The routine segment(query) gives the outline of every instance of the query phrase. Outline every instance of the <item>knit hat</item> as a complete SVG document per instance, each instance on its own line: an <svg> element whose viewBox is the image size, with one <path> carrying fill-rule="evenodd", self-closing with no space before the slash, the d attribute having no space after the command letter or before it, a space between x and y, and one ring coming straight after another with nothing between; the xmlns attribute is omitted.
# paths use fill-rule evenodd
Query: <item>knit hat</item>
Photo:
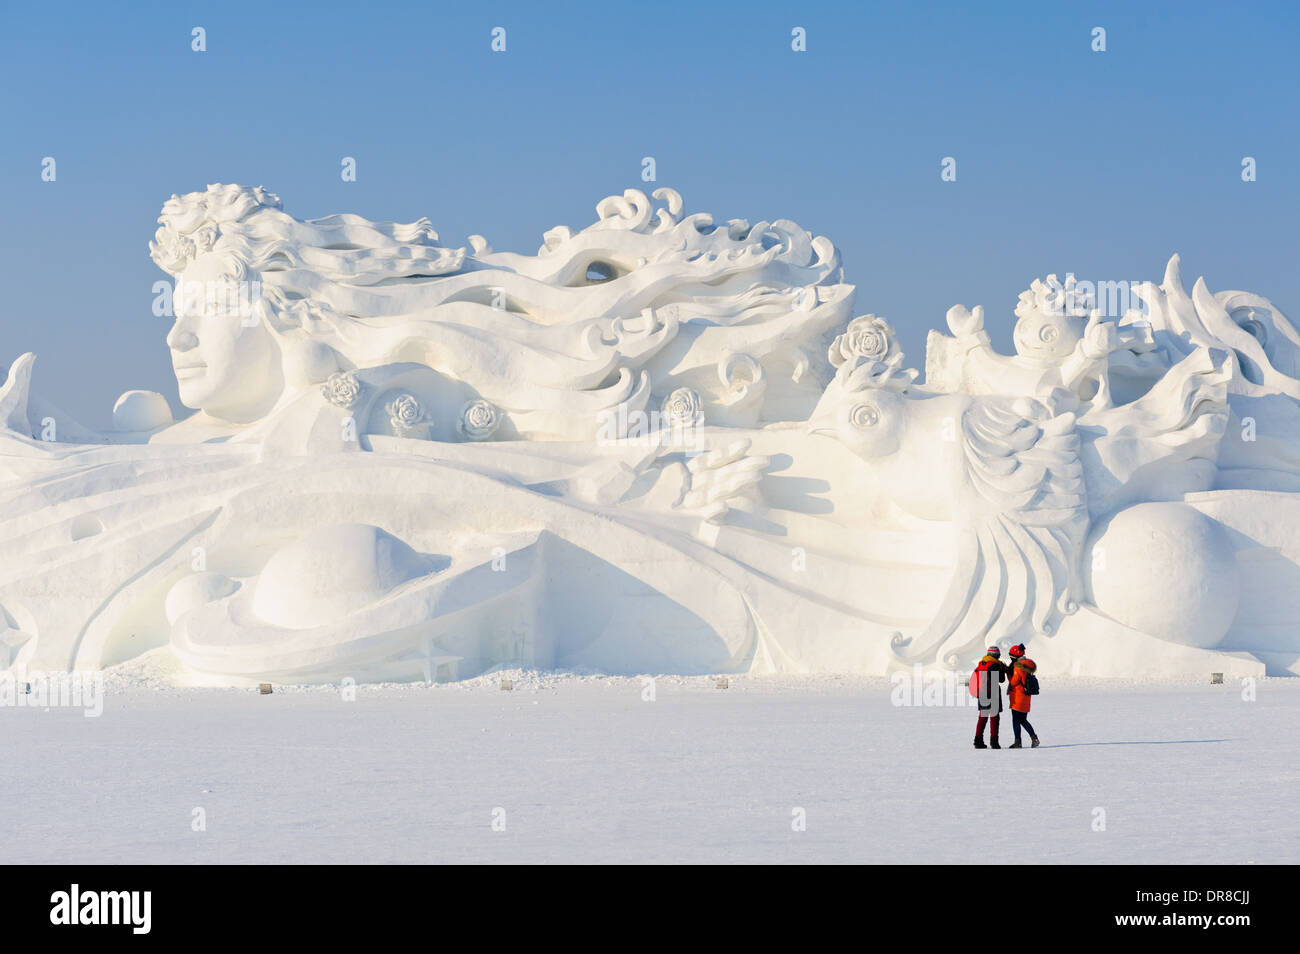
<svg viewBox="0 0 1300 954"><path fill-rule="evenodd" d="M1010 655L1016 658L1025 656L1025 648L1024 644L1018 644L1011 647L1009 651Z"/></svg>
<svg viewBox="0 0 1300 954"><path fill-rule="evenodd" d="M998 646L994 645L987 648L987 654L996 658L1000 656L1000 650Z"/></svg>

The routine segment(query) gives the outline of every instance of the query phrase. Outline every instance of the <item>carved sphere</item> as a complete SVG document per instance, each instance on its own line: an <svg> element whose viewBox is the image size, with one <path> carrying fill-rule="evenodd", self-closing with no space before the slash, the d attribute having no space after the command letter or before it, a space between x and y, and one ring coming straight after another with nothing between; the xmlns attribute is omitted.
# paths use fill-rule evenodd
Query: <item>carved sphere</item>
<svg viewBox="0 0 1300 954"><path fill-rule="evenodd" d="M114 430L122 432L144 432L151 431L173 424L173 416L167 400L159 393L147 390L131 390L122 394L114 405L112 418Z"/></svg>
<svg viewBox="0 0 1300 954"><path fill-rule="evenodd" d="M365 524L341 524L315 530L276 552L267 563L257 581L252 600L254 614L263 621L288 628L301 629L324 625L345 617L381 599L395 587L430 572L431 561L394 536L377 527Z"/></svg>
<svg viewBox="0 0 1300 954"><path fill-rule="evenodd" d="M1096 529L1084 564L1091 601L1106 615L1129 627L1177 644L1211 649L1220 642L1229 629L1239 604L1240 574L1231 541L1221 524L1182 503L1145 503L1121 511Z"/></svg>

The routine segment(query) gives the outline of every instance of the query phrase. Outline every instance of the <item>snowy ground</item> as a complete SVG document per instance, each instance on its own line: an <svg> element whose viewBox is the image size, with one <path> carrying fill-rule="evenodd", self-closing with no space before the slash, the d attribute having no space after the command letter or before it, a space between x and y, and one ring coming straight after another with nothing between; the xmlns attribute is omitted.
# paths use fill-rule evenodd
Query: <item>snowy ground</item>
<svg viewBox="0 0 1300 954"><path fill-rule="evenodd" d="M0 791L7 863L258 862L969 862L989 859L988 833L1023 832L999 860L1056 863L1294 863L1300 860L1300 679L1260 681L1257 701L1243 701L1240 685L1106 684L1046 680L1031 717L1045 743L1037 750L974 751L971 708L893 706L885 679L732 677L723 691L711 679L660 677L648 703L641 680L514 673L515 690L501 691L494 676L455 685L358 688L355 702L328 688L253 690L171 688L110 676L102 717L86 719L78 709L0 708L5 769ZM203 808L207 830L192 831L195 808ZM806 831L794 831L795 808L806 813ZM504 809L505 831L493 830L494 810ZM1094 831L1095 808L1105 811L1105 831Z"/></svg>

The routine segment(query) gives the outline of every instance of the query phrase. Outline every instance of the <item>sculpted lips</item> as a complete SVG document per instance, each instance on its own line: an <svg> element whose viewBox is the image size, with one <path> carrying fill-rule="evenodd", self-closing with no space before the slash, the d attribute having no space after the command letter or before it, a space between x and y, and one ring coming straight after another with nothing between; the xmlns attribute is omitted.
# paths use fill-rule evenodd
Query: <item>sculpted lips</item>
<svg viewBox="0 0 1300 954"><path fill-rule="evenodd" d="M183 364L173 363L174 372L178 379L184 379L196 376L202 373L207 368L206 364L199 362L188 362Z"/></svg>

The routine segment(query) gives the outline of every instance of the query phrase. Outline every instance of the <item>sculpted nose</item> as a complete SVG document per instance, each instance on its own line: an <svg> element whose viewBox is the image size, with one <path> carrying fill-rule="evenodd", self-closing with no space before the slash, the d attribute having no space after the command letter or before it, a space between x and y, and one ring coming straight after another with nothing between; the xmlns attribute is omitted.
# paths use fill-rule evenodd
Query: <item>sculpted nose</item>
<svg viewBox="0 0 1300 954"><path fill-rule="evenodd" d="M173 326L166 339L166 343L171 350L182 352L190 350L197 346L198 342L197 336L183 326L179 319Z"/></svg>

